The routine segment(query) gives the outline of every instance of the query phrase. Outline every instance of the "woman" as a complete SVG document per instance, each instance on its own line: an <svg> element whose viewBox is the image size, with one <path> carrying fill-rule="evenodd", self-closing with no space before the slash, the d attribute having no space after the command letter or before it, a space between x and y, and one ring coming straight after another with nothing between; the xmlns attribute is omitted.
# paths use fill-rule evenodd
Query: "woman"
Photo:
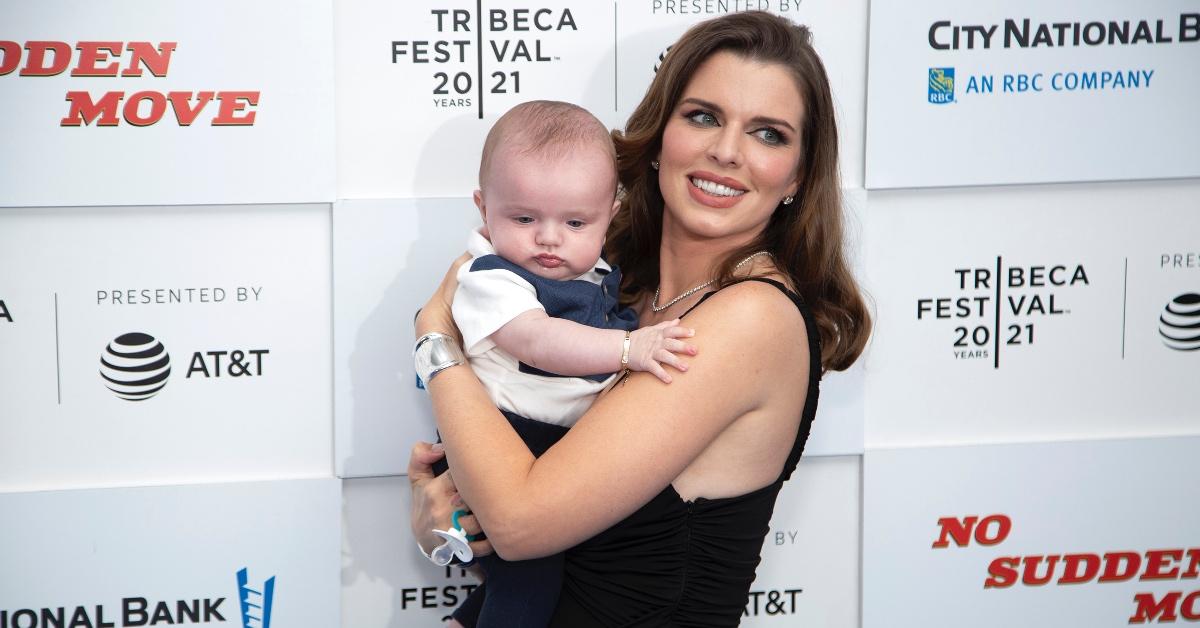
<svg viewBox="0 0 1200 628"><path fill-rule="evenodd" d="M699 352L668 386L645 374L630 375L596 403L559 443L535 460L491 403L469 368L447 367L428 383L453 478L429 476L426 464L437 455L419 444L409 465L414 489L414 529L426 550L435 544L427 529L447 526L450 512L465 499L476 514L461 521L469 533L486 530L492 547L507 560L538 557L569 548L565 580L553 626L647 625L737 625L741 615L778 490L797 464L815 412L821 372L847 368L860 354L869 333L869 317L843 256L836 127L827 77L806 29L766 13L739 13L696 25L674 46L623 133L614 133L624 199L608 241L609 256L625 270L624 296L637 309L643 326L683 316ZM417 320L417 334L454 332L446 304L453 293L453 270Z"/></svg>

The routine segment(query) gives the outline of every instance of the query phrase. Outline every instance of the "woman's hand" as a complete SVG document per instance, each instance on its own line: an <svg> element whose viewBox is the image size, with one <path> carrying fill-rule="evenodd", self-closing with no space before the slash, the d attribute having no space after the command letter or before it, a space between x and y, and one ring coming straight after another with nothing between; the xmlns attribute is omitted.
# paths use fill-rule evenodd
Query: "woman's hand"
<svg viewBox="0 0 1200 628"><path fill-rule="evenodd" d="M470 255L465 253L454 261L436 290L419 312L414 323L416 337L420 337L426 334L436 332L447 334L457 339L461 344L461 335L457 327L454 323L451 307L455 292L458 286L457 273L460 267L470 259Z"/></svg>
<svg viewBox="0 0 1200 628"><path fill-rule="evenodd" d="M427 554L442 542L440 538L431 533L433 529L447 530L451 528L453 514L457 509L469 512L469 508L458 494L449 471L435 477L431 465L446 455L440 445L418 442L413 447L408 466L408 475L412 491L412 502L410 520L412 532L419 545ZM467 535L474 535L482 532L475 515L466 515L459 518L459 524ZM485 539L468 543L476 557L493 553L491 543Z"/></svg>

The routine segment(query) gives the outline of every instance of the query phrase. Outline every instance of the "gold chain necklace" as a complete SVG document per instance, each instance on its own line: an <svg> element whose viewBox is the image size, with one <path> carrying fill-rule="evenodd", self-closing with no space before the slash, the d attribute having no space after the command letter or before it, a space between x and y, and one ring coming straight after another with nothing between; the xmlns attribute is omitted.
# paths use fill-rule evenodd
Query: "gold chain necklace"
<svg viewBox="0 0 1200 628"><path fill-rule="evenodd" d="M668 308L683 299L711 285L717 278L713 278L704 283L694 287L684 292L662 306L657 305L660 293L660 287L656 289L651 306L654 313L660 312ZM747 257L734 266L733 271L737 270L757 257L771 254L767 251L759 251Z"/></svg>

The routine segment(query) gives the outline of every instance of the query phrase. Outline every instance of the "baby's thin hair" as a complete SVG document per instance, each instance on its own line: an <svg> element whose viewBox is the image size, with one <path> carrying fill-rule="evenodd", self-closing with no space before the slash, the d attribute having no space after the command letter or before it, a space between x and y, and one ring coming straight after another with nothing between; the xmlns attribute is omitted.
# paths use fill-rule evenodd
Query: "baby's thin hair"
<svg viewBox="0 0 1200 628"><path fill-rule="evenodd" d="M479 184L482 189L496 152L502 147L519 155L536 155L549 159L565 158L572 150L593 146L602 150L613 159L615 180L615 152L609 131L599 119L585 109L574 104L560 101L536 100L518 104L500 117L490 130L483 147L479 173Z"/></svg>

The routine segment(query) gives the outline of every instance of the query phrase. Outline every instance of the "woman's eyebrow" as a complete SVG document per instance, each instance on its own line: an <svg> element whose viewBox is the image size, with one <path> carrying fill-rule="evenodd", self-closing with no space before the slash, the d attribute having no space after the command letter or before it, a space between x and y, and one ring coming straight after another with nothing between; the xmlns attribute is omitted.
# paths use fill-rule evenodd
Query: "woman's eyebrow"
<svg viewBox="0 0 1200 628"><path fill-rule="evenodd" d="M783 127L790 131L795 132L794 126L790 123L782 119L765 116L755 116L749 122L759 124L768 124ZM723 109L717 104L699 98L689 97L682 100L680 104L693 104L710 110L718 114L724 114Z"/></svg>

